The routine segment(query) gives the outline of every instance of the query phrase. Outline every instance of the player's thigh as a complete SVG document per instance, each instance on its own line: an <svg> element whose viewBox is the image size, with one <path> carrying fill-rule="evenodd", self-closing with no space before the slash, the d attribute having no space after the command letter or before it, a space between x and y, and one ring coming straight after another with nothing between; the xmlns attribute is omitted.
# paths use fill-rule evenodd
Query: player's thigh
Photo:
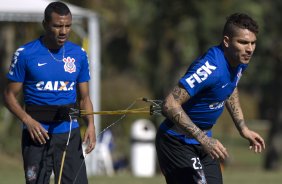
<svg viewBox="0 0 282 184"><path fill-rule="evenodd" d="M199 150L203 150L200 152L202 152L201 159L201 163L203 166L204 171L206 179L208 184L221 184L223 183L222 178L222 174L219 160L217 159L212 159L210 155L205 153L202 148L199 148Z"/></svg>
<svg viewBox="0 0 282 184"><path fill-rule="evenodd" d="M204 171L200 169L198 170L196 170L190 167L185 167L187 168L179 168L174 170L166 175L165 174L166 183L169 184L207 184L206 177L205 179Z"/></svg>
<svg viewBox="0 0 282 184"><path fill-rule="evenodd" d="M198 155L198 151L194 145L188 145L179 140L175 137L161 132L159 131L157 135L156 141L156 145L160 167L165 177L168 184L184 184L191 183L191 184L195 183L205 184L206 182L203 167L200 160Z"/></svg>
<svg viewBox="0 0 282 184"><path fill-rule="evenodd" d="M64 163L62 163L62 157L63 153L65 149L68 138L69 133L59 134L54 134L53 136L53 140L55 145L54 150L54 160L55 164L54 165L55 181L58 181L58 177L60 172L61 166L61 164L63 164L62 180L62 183L73 183L74 179L77 183L83 184L88 183L87 181L86 168L85 168L83 152L81 142L80 130L81 129L77 128L76 129L72 129L69 143L66 152Z"/></svg>
<svg viewBox="0 0 282 184"><path fill-rule="evenodd" d="M50 142L48 140L46 144L41 144L37 142L34 142L30 136L28 131L25 128L22 133L22 152L24 167L26 183L30 184L37 183L49 183L49 181L52 169L52 158L48 156L49 148L48 148Z"/></svg>

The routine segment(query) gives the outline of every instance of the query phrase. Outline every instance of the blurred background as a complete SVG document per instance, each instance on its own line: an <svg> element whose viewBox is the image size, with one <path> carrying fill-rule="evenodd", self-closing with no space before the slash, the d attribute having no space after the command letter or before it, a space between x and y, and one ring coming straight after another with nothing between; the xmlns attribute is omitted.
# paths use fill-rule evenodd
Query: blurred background
<svg viewBox="0 0 282 184"><path fill-rule="evenodd" d="M221 40L222 29L227 16L236 12L243 12L249 14L259 23L260 29L255 53L247 70L244 74L239 84L241 103L248 125L264 137L268 148L261 154L254 154L248 150L248 142L240 138L230 118L225 111L214 129L214 136L222 141L229 151L231 157L222 164L224 179L225 183L282 183L282 177L281 161L282 147L282 39L281 35L282 23L281 17L282 1L276 0L265 1L261 0L179 0L175 1L169 0L66 0L65 2L93 11L98 14L100 27L101 63L101 90L100 105L102 110L113 110L127 108L136 98L145 97L152 99L163 99L184 73L192 61L207 50L211 46L219 44ZM148 119L153 125L152 131L157 128L164 117L158 116L130 115L109 128L110 138L108 149L112 163L112 171L109 175L106 171L90 177L90 183L164 183L154 154L152 154L154 165L153 176L147 177L136 177L132 171L132 147L134 143L132 133L134 122L139 119ZM6 110L1 97L0 104L0 177L3 183L23 183L23 177L20 142L21 126L17 119ZM2 21L0 25L0 68L1 96L6 83L5 75L8 70L13 52L21 45L34 39L43 34L42 23ZM100 132L120 118L118 116L101 116ZM81 39L78 34L72 33L70 40L87 48L87 39ZM81 23L80 27L85 28L87 23Z"/></svg>

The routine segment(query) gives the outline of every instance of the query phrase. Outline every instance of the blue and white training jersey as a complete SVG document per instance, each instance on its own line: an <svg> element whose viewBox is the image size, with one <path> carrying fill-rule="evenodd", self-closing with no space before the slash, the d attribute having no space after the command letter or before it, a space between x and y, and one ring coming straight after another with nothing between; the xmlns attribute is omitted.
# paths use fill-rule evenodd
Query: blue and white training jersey
<svg viewBox="0 0 282 184"><path fill-rule="evenodd" d="M63 47L61 47L57 53L50 53L39 38L22 46L16 50L13 56L11 65L7 76L9 80L23 83L24 104L47 105L64 105L76 103L77 98L76 89L77 83L88 82L90 79L88 58L85 51L79 46L69 41L65 43ZM69 122L49 123L39 122L51 133L63 133L69 131ZM77 128L79 126L76 120L73 123L73 128Z"/></svg>
<svg viewBox="0 0 282 184"><path fill-rule="evenodd" d="M181 78L179 82L187 91L191 98L185 103L182 106L184 110L191 119L194 124L195 124L200 128L206 130L211 129L216 122L219 117L222 113L224 109L225 102L233 92L237 85L241 77L243 71L247 68L247 64L241 64L234 68L231 67L225 57L221 46L216 46L209 49L204 55L193 62L188 69L185 75ZM185 142L193 144L198 142L194 140L185 140L185 136L171 130L164 124L173 124L167 118L161 127L168 133L184 139ZM209 131L207 136L211 136L211 132Z"/></svg>

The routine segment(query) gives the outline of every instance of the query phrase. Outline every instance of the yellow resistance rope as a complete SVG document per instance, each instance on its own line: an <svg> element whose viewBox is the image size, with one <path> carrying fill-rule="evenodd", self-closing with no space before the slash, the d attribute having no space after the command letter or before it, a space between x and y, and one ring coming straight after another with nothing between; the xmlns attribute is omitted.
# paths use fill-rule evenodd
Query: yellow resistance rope
<svg viewBox="0 0 282 184"><path fill-rule="evenodd" d="M106 111L90 112L88 112L84 110L80 110L80 114L81 116L97 114L98 115L113 115L130 114L149 114L151 113L150 108L151 107L141 107L143 108L139 108L127 110L122 110Z"/></svg>
<svg viewBox="0 0 282 184"><path fill-rule="evenodd" d="M109 111L105 111L89 112L85 110L71 108L71 112L69 114L70 116L75 117L80 117L88 115L118 115L137 114L143 114L156 115L160 115L161 113L161 109L162 101L160 100L149 100L146 98L139 98L135 100L133 104L135 104L136 101L142 101L147 102L152 104L150 106L132 109L117 110Z"/></svg>

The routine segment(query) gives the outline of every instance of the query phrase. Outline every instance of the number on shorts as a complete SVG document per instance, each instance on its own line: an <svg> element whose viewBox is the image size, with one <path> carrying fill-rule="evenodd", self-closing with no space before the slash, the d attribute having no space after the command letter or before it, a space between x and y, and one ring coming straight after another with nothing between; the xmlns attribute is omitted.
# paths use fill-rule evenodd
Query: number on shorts
<svg viewBox="0 0 282 184"><path fill-rule="evenodd" d="M198 157L195 157L190 159L193 161L193 167L195 170L202 169L202 166Z"/></svg>

